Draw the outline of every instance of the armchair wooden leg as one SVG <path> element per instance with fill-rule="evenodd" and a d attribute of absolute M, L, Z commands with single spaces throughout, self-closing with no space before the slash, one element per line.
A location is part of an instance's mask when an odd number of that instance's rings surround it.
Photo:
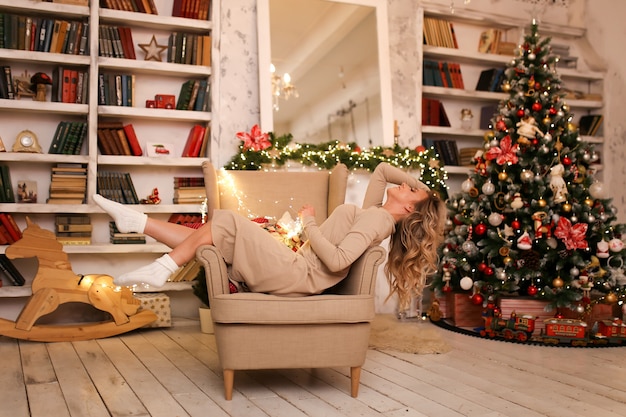
<path fill-rule="evenodd" d="M 234 383 L 234 370 L 230 369 L 224 369 L 223 371 L 223 375 L 225 395 L 225 399 L 229 401 L 232 400 L 232 396 Z"/>
<path fill-rule="evenodd" d="M 360 382 L 361 367 L 351 367 L 350 374 L 351 372 L 351 396 L 354 398 L 358 397 L 359 386 Z"/>

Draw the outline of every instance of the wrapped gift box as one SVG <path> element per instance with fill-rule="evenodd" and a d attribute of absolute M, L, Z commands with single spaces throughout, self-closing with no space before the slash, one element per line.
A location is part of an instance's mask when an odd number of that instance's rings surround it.
<path fill-rule="evenodd" d="M 133 295 L 141 302 L 141 308 L 153 311 L 157 316 L 157 320 L 143 327 L 157 328 L 155 327 L 171 327 L 171 312 L 169 296 L 163 293 L 137 293 Z"/>
<path fill-rule="evenodd" d="M 563 312 L 564 316 L 567 318 L 581 319 L 586 321 L 589 326 L 593 326 L 595 322 L 603 320 L 611 320 L 616 317 L 621 319 L 621 311 L 620 307 L 616 304 L 612 305 L 608 304 L 598 303 L 592 306 L 591 314 L 586 315 L 581 318 L 579 313 L 568 309 Z"/>
<path fill-rule="evenodd" d="M 444 297 L 438 299 L 440 311 L 442 312 L 442 317 L 451 320 L 456 327 L 470 327 L 472 328 L 482 326 L 484 322 L 482 315 L 483 308 L 482 305 L 476 305 L 471 302 L 469 293 L 446 293 Z"/>
<path fill-rule="evenodd" d="M 556 310 L 548 311 L 544 310 L 548 303 L 547 301 L 534 299 L 523 297 L 513 297 L 509 298 L 500 298 L 500 308 L 503 318 L 509 318 L 512 312 L 514 312 L 518 315 L 530 315 L 534 316 L 536 320 L 535 325 L 535 335 L 539 335 L 544 328 L 544 320 L 555 316 Z"/>

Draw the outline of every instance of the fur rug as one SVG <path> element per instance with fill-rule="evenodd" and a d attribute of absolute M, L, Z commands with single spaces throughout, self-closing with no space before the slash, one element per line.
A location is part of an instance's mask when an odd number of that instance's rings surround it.
<path fill-rule="evenodd" d="M 440 329 L 437 328 L 430 323 L 414 320 L 401 321 L 391 314 L 378 314 L 372 323 L 369 345 L 371 349 L 382 350 L 391 350 L 401 352 L 419 354 L 438 354 L 448 352 L 450 349 L 449 345 L 444 341 L 440 333 Z"/>

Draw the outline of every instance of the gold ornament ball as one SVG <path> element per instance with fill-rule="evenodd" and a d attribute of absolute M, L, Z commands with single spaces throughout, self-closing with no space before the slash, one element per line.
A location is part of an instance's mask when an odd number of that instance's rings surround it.
<path fill-rule="evenodd" d="M 508 266 L 512 265 L 513 261 L 513 259 L 511 257 L 507 256 L 503 258 L 503 263 L 507 266 Z"/>
<path fill-rule="evenodd" d="M 502 87 L 501 87 L 504 92 L 509 92 L 511 89 L 512 88 L 510 83 L 508 82 L 506 82 L 502 84 Z"/>
<path fill-rule="evenodd" d="M 508 178 L 508 174 L 505 172 L 502 172 L 498 173 L 498 179 L 501 181 L 506 181 Z"/>
<path fill-rule="evenodd" d="M 608 304 L 614 304 L 616 301 L 617 303 L 617 297 L 615 293 L 611 292 L 609 292 L 605 297 L 605 302 Z"/>
<path fill-rule="evenodd" d="M 547 116 L 542 120 L 544 125 L 544 126 L 548 126 L 551 122 L 551 118 Z"/>
<path fill-rule="evenodd" d="M 588 198 L 587 197 L 584 201 L 584 204 L 588 206 L 588 207 L 592 207 L 594 203 L 592 199 Z"/>
<path fill-rule="evenodd" d="M 553 287 L 558 288 L 559 288 L 563 287 L 564 283 L 561 277 L 556 277 L 552 282 Z"/>
<path fill-rule="evenodd" d="M 538 201 L 538 205 L 541 207 L 546 207 L 547 203 L 547 201 L 545 199 L 541 198 Z"/>
<path fill-rule="evenodd" d="M 567 124 L 568 131 L 573 132 L 577 129 L 575 124 L 574 126 L 574 124 L 570 122 L 570 123 Z"/>
<path fill-rule="evenodd" d="M 571 212 L 572 208 L 571 204 L 567 203 L 564 203 L 562 206 L 562 210 L 565 212 Z"/>
<path fill-rule="evenodd" d="M 569 112 L 570 110 L 570 106 L 566 104 L 562 104 L 564 105 L 560 108 L 565 112 Z"/>
<path fill-rule="evenodd" d="M 494 138 L 494 134 L 493 131 L 486 131 L 484 134 L 484 142 L 488 143 Z"/>

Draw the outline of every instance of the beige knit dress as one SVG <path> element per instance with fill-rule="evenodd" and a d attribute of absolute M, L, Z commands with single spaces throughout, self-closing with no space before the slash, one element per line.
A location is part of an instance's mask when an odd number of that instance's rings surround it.
<path fill-rule="evenodd" d="M 319 227 L 311 215 L 303 219 L 305 233 L 309 240 L 295 253 L 253 222 L 238 214 L 227 210 L 214 210 L 212 221 L 212 231 L 214 244 L 220 251 L 229 268 L 230 279 L 244 283 L 252 291 L 279 295 L 302 296 L 318 294 L 338 283 L 347 276 L 350 267 L 369 247 L 378 245 L 393 232 L 395 225 L 392 215 L 381 207 L 387 185 L 405 183 L 412 187 L 429 188 L 424 184 L 400 169 L 382 163 L 377 166 L 370 179 L 364 200 L 363 209 L 351 204 L 344 204 L 336 208 Z"/>

